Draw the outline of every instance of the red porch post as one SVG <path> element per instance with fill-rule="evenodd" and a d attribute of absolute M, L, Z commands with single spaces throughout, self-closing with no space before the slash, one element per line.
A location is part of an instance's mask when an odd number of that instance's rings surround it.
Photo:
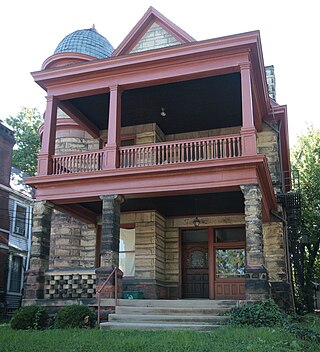
<path fill-rule="evenodd" d="M 113 169 L 119 167 L 119 148 L 120 144 L 121 122 L 121 90 L 119 86 L 115 84 L 115 86 L 110 87 L 110 101 L 109 112 L 108 131 L 108 135 L 107 144 L 104 148 L 105 151 L 104 156 L 104 169 Z"/>
<path fill-rule="evenodd" d="M 53 96 L 47 96 L 47 104 L 45 113 L 43 134 L 42 137 L 42 143 L 41 150 L 38 156 L 38 175 L 50 175 L 52 172 L 52 166 L 51 157 L 55 152 L 56 125 L 57 113 L 57 99 Z"/>
<path fill-rule="evenodd" d="M 242 155 L 244 156 L 253 155 L 257 154 L 256 143 L 256 130 L 254 124 L 254 119 L 252 97 L 250 64 L 251 63 L 247 62 L 240 65 L 241 79 L 242 108 L 242 126 L 241 130 L 242 148 Z"/>

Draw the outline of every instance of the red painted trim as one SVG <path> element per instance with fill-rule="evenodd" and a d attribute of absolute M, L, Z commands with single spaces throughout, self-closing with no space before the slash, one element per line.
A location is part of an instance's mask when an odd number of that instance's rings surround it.
<path fill-rule="evenodd" d="M 111 56 L 119 56 L 124 54 L 128 54 L 135 45 L 141 38 L 152 24 L 154 21 L 162 25 L 164 29 L 165 29 L 171 33 L 179 40 L 184 43 L 196 41 L 192 37 L 168 19 L 155 9 L 153 7 L 149 7 L 147 11 L 143 16 L 128 34 L 115 50 Z"/>
<path fill-rule="evenodd" d="M 63 52 L 65 53 L 54 54 L 49 57 L 44 61 L 42 65 L 41 70 L 58 67 L 66 65 L 77 64 L 80 62 L 82 63 L 84 62 L 98 60 L 94 57 L 89 55 L 79 53 L 67 52 Z"/>
<path fill-rule="evenodd" d="M 79 125 L 79 124 L 74 121 L 70 118 L 57 118 L 56 125 L 56 131 L 67 130 L 79 130 L 83 131 L 83 130 Z M 39 129 L 39 135 L 42 136 L 44 129 L 44 124 L 42 124 Z"/>
<path fill-rule="evenodd" d="M 219 189 L 233 189 L 243 184 L 259 184 L 262 192 L 263 208 L 266 219 L 268 219 L 270 209 L 276 209 L 276 201 L 266 158 L 263 154 L 250 157 L 240 157 L 235 159 L 219 160 L 189 163 L 187 167 L 175 164 L 155 167 L 144 167 L 132 169 L 115 169 L 111 171 L 104 171 L 88 173 L 51 176 L 38 176 L 26 179 L 29 184 L 37 187 L 37 200 L 77 200 L 87 201 L 87 198 L 97 197 L 103 194 L 115 194 L 149 196 L 158 196 L 196 193 L 200 191 L 205 192 L 219 191 Z"/>

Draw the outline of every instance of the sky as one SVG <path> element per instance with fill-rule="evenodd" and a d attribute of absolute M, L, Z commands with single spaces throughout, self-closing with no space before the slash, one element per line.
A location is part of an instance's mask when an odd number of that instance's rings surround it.
<path fill-rule="evenodd" d="M 57 0 L 53 1 L 33 0 L 0 1 L 0 31 L 1 35 L 0 64 L 0 120 L 4 121 L 7 117 L 16 115 L 24 105 L 30 108 L 37 107 L 42 113 L 45 108 L 45 92 L 34 82 L 30 72 L 38 71 L 46 58 L 52 55 L 59 42 L 67 35 L 75 30 L 89 28 L 94 24 L 98 32 L 108 39 L 115 49 L 151 5 L 197 40 L 213 38 L 256 30 L 260 30 L 265 65 L 275 65 L 277 102 L 288 107 L 290 146 L 295 145 L 298 136 L 306 132 L 307 126 L 313 125 L 320 129 L 320 110 L 318 106 L 320 74 L 318 66 L 320 62 L 319 37 L 320 33 L 317 0 L 271 0 L 267 1 L 251 0 L 226 0 L 222 1 L 204 0 L 191 1 L 185 0 L 103 0 Z"/>

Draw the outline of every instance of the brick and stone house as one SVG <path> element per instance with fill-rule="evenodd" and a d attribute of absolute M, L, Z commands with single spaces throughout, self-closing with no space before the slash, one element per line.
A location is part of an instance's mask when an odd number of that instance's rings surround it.
<path fill-rule="evenodd" d="M 289 190 L 282 175 L 290 169 L 286 106 L 281 106 L 275 102 L 275 81 L 273 67 L 265 69 L 259 32 L 255 31 L 219 38 L 197 41 L 151 7 L 115 50 L 94 28 L 76 31 L 63 39 L 52 56 L 45 60 L 40 71 L 31 73 L 35 80 L 47 93 L 47 106 L 41 131 L 42 141 L 37 176 L 26 181 L 37 188 L 34 216 L 30 269 L 26 278 L 25 305 L 35 301 L 48 305 L 60 305 L 71 300 L 79 300 L 92 305 L 96 304 L 96 290 L 116 266 L 121 268 L 118 277 L 124 291 L 140 292 L 148 299 L 262 299 L 270 296 L 290 302 L 291 288 L 284 212 L 276 196 Z M 114 280 L 106 287 L 110 297 L 114 297 Z"/>

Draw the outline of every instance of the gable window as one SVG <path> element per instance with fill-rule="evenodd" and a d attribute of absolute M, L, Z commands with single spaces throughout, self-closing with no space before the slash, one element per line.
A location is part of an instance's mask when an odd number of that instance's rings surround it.
<path fill-rule="evenodd" d="M 122 272 L 124 276 L 135 276 L 135 229 L 133 228 L 129 229 L 125 228 L 121 228 L 120 231 L 119 257 L 119 267 Z"/>
<path fill-rule="evenodd" d="M 11 267 L 8 269 L 10 270 L 9 274 L 10 278 L 9 285 L 9 292 L 17 293 L 21 293 L 22 282 L 23 262 L 23 257 L 15 255 L 14 254 L 11 258 Z"/>
<path fill-rule="evenodd" d="M 22 236 L 26 236 L 27 232 L 27 207 L 24 206 L 16 203 L 14 221 L 14 233 Z"/>

